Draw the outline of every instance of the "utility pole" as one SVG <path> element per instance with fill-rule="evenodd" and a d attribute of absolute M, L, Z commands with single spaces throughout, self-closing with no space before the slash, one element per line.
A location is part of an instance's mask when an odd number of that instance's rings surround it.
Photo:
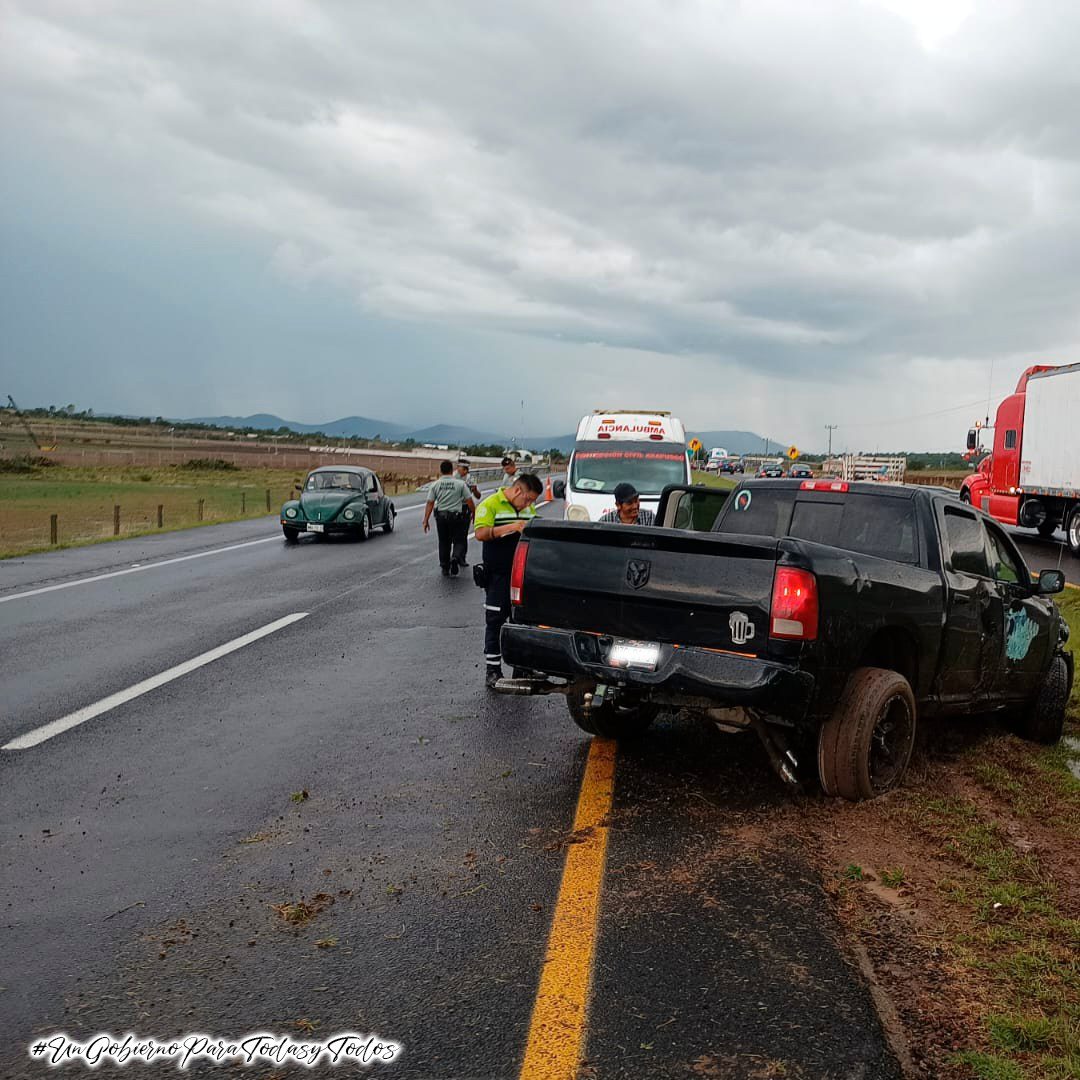
<path fill-rule="evenodd" d="M 825 426 L 828 433 L 828 458 L 832 457 L 831 445 L 832 441 L 832 432 L 839 426 L 835 424 L 827 424 Z"/>

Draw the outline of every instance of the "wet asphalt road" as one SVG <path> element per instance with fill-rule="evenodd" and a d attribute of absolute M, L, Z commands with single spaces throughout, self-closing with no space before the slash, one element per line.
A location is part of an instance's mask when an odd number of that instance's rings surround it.
<path fill-rule="evenodd" d="M 443 580 L 415 509 L 400 514 L 397 532 L 365 543 L 282 543 L 273 518 L 0 563 L 0 638 L 4 675 L 0 741 L 10 739 L 289 614 L 308 617 L 30 749 L 0 752 L 3 798 L 0 1076 L 46 1076 L 24 1053 L 31 1037 L 59 1030 L 80 1038 L 104 1030 L 163 1037 L 193 1031 L 220 1034 L 371 1031 L 404 1044 L 405 1056 L 387 1071 L 398 1077 L 515 1077 L 520 1067 L 588 746 L 559 699 L 498 699 L 482 689 L 480 595 L 467 578 Z M 638 746 L 620 751 L 585 1055 L 590 1077 L 748 1076 L 781 1062 L 788 1076 L 889 1078 L 899 1075 L 860 977 L 846 961 L 820 885 L 798 850 L 757 849 L 751 826 L 787 799 L 754 743 L 666 720 Z M 309 923 L 292 927 L 272 907 L 303 900 L 317 911 Z M 4 597 L 104 574 L 119 575 L 4 602 Z M 312 1075 L 282 1067 L 253 1075 Z M 207 1065 L 190 1075 L 223 1075 Z M 172 1075 L 151 1066 L 138 1075 Z"/>
<path fill-rule="evenodd" d="M 1062 532 L 1058 531 L 1050 538 L 1044 539 L 1032 530 L 1013 528 L 1008 530 L 1018 545 L 1030 570 L 1037 572 L 1038 570 L 1059 568 L 1064 570 L 1067 582 L 1080 586 L 1080 560 L 1070 554 Z"/>

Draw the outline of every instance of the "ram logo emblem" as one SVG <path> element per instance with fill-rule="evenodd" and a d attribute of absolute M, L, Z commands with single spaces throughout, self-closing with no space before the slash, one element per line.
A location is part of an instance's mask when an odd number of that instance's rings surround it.
<path fill-rule="evenodd" d="M 729 627 L 733 644 L 743 645 L 755 636 L 755 627 L 746 614 L 740 611 L 733 611 L 729 617 Z"/>
<path fill-rule="evenodd" d="M 640 559 L 633 559 L 628 562 L 626 573 L 626 581 L 633 589 L 640 589 L 648 583 L 651 572 L 651 561 Z"/>

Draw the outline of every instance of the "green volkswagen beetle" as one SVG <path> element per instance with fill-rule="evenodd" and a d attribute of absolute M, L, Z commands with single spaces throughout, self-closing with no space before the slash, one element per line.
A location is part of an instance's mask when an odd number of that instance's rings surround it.
<path fill-rule="evenodd" d="M 393 531 L 396 514 L 395 506 L 386 495 L 378 478 L 370 469 L 356 466 L 329 466 L 317 468 L 308 474 L 299 499 L 287 501 L 282 508 L 280 518 L 286 543 L 295 543 L 301 533 L 307 532 L 323 538 L 328 535 L 348 535 L 365 541 L 374 529 L 381 528 L 388 533 Z"/>

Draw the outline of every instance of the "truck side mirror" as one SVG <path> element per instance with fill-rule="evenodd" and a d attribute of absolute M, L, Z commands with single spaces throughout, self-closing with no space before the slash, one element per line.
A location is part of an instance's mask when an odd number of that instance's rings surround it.
<path fill-rule="evenodd" d="M 970 429 L 967 434 L 966 447 L 968 451 L 977 449 L 978 443 L 978 438 L 977 431 L 973 429 Z"/>
<path fill-rule="evenodd" d="M 1038 583 L 1037 592 L 1042 595 L 1053 595 L 1063 592 L 1065 587 L 1065 575 L 1063 571 L 1055 569 L 1047 569 L 1040 572 L 1037 579 Z"/>
<path fill-rule="evenodd" d="M 552 482 L 552 495 L 557 500 L 565 499 L 566 489 L 566 484 L 564 480 L 559 479 Z"/>

